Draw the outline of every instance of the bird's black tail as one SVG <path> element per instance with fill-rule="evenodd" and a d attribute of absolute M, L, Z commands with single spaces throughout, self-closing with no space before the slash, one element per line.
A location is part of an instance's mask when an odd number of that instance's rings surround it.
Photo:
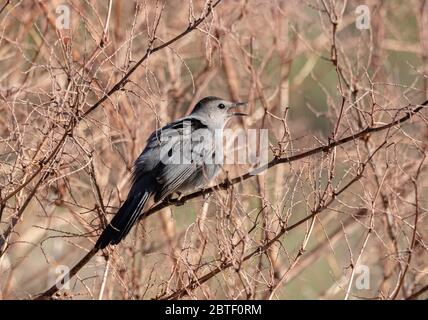
<path fill-rule="evenodd" d="M 146 190 L 137 192 L 135 190 L 135 184 L 129 194 L 127 200 L 123 204 L 110 223 L 102 233 L 97 242 L 95 247 L 99 249 L 103 249 L 110 244 L 118 244 L 129 232 L 132 227 L 138 219 L 143 208 L 152 194 Z"/>

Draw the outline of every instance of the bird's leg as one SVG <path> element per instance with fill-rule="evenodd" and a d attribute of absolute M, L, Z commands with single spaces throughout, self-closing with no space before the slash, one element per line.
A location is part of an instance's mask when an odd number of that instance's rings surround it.
<path fill-rule="evenodd" d="M 166 196 L 163 201 L 170 205 L 173 205 L 175 202 L 173 198 L 173 194 L 169 194 L 171 195 Z"/>
<path fill-rule="evenodd" d="M 173 194 L 171 194 L 165 198 L 165 201 L 169 204 L 177 206 L 181 206 L 184 205 L 185 201 L 182 200 L 183 194 L 184 193 L 179 192 L 175 192 L 175 194 L 178 196 L 175 198 L 173 197 L 174 193 Z"/>
<path fill-rule="evenodd" d="M 210 198 L 212 194 L 212 192 L 204 192 L 202 195 L 203 199 L 206 200 Z M 203 190 L 205 189 L 201 189 L 201 191 Z"/>
<path fill-rule="evenodd" d="M 176 206 L 180 206 L 184 205 L 185 201 L 183 200 L 182 199 L 184 195 L 184 194 L 180 192 L 176 192 L 177 196 L 179 196 L 175 199 L 176 203 Z"/>

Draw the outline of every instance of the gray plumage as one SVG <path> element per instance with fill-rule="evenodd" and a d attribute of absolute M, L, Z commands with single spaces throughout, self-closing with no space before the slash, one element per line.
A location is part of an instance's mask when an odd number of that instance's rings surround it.
<path fill-rule="evenodd" d="M 218 174 L 220 167 L 216 154 L 222 147 L 214 137 L 216 132 L 221 132 L 230 118 L 244 114 L 230 111 L 236 107 L 243 104 L 230 102 L 216 97 L 206 97 L 197 103 L 190 115 L 177 120 L 154 132 L 149 137 L 145 148 L 134 164 L 132 184 L 127 198 L 110 223 L 98 239 L 96 247 L 102 249 L 110 244 L 117 244 L 126 236 L 139 218 L 146 203 L 152 196 L 156 204 L 174 193 L 184 193 L 205 186 Z M 212 139 L 208 139 L 207 132 L 211 135 Z"/>

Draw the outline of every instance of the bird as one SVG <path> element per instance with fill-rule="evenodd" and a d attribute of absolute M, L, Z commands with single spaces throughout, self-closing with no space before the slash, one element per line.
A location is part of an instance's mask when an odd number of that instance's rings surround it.
<path fill-rule="evenodd" d="M 127 235 L 143 213 L 143 210 L 150 199 L 154 199 L 154 203 L 159 203 L 175 194 L 179 195 L 208 185 L 221 171 L 223 140 L 222 136 L 223 130 L 230 119 L 237 116 L 246 116 L 247 114 L 239 112 L 235 112 L 237 107 L 245 105 L 245 102 L 232 102 L 211 95 L 200 100 L 194 107 L 189 115 L 176 120 L 153 132 L 147 140 L 145 148 L 133 164 L 131 186 L 126 199 L 111 221 L 100 235 L 95 245 L 96 250 L 103 249 L 110 245 L 115 245 L 121 242 Z M 220 135 L 221 139 L 215 139 L 215 135 Z"/>

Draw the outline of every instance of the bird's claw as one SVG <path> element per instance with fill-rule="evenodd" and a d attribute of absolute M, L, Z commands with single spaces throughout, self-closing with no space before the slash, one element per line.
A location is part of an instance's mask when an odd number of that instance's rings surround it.
<path fill-rule="evenodd" d="M 184 205 L 185 202 L 183 198 L 183 194 L 181 193 L 177 193 L 177 198 L 173 198 L 173 196 L 172 195 L 168 196 L 165 200 L 169 205 L 181 206 Z"/>

